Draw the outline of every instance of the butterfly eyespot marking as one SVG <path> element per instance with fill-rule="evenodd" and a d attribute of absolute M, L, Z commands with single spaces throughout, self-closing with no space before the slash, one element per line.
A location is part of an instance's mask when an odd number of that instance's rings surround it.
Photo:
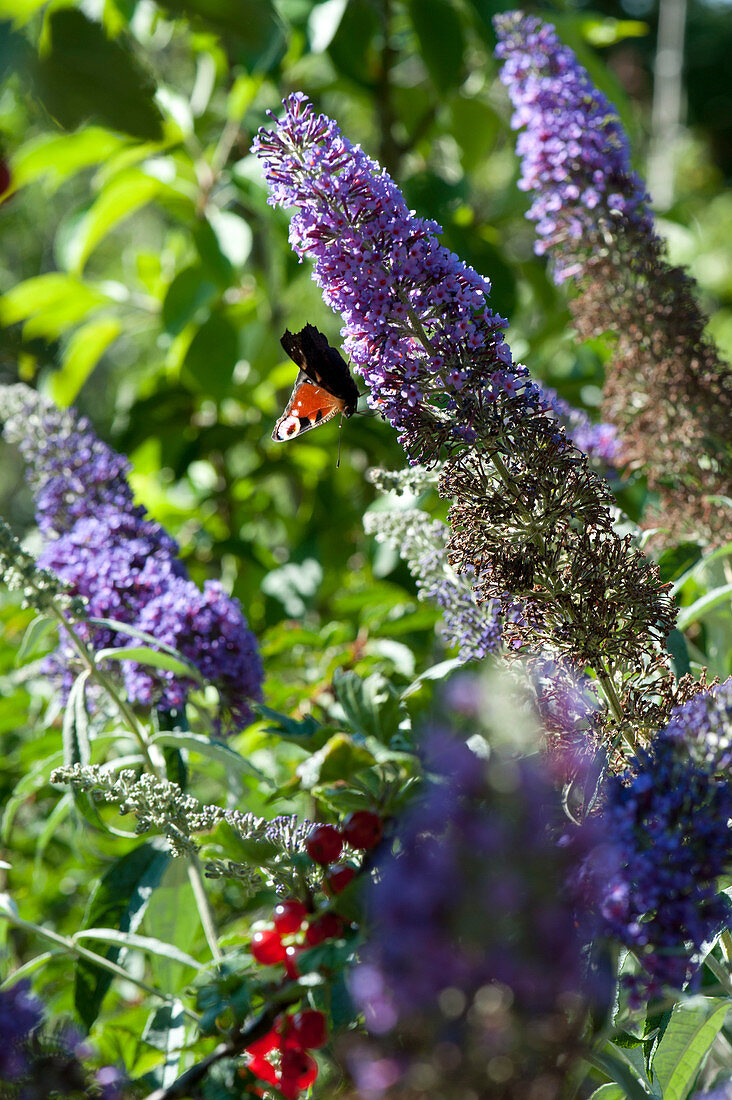
<path fill-rule="evenodd" d="M 274 441 L 286 441 L 327 422 L 340 413 L 345 418 L 351 417 L 356 410 L 359 392 L 346 363 L 340 354 L 314 326 L 308 324 L 298 333 L 285 332 L 281 340 L 282 347 L 299 368 L 292 393 L 283 414 L 275 425 L 272 435 Z"/>
<path fill-rule="evenodd" d="M 277 426 L 277 438 L 282 441 L 291 438 L 300 433 L 301 427 L 301 421 L 299 417 L 292 415 L 281 421 Z"/>

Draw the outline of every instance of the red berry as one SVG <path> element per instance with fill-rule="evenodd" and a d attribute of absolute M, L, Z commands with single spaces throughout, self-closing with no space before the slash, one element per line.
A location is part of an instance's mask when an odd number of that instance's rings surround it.
<path fill-rule="evenodd" d="M 9 166 L 4 158 L 0 157 L 0 197 L 10 188 L 12 182 L 12 178 Z"/>
<path fill-rule="evenodd" d="M 291 1049 L 287 1049 L 283 1052 L 281 1064 L 281 1075 L 278 1087 L 282 1094 L 289 1100 L 295 1100 L 299 1093 L 314 1083 L 318 1074 L 318 1067 L 316 1061 L 302 1051 Z"/>
<path fill-rule="evenodd" d="M 383 832 L 383 822 L 380 816 L 372 811 L 360 810 L 349 814 L 342 826 L 342 834 L 344 838 L 352 847 L 363 850 L 367 850 L 376 846 L 382 838 Z"/>
<path fill-rule="evenodd" d="M 273 920 L 276 930 L 282 935 L 294 933 L 298 931 L 307 915 L 307 909 L 302 902 L 294 898 L 289 898 L 275 905 Z"/>
<path fill-rule="evenodd" d="M 325 877 L 325 887 L 328 892 L 333 895 L 340 894 L 349 884 L 355 876 L 356 870 L 351 864 L 336 864 L 330 867 Z"/>
<path fill-rule="evenodd" d="M 255 1059 L 261 1059 L 272 1050 L 279 1047 L 281 1042 L 281 1036 L 277 1030 L 272 1029 L 263 1036 L 253 1041 L 246 1049 L 247 1053 Z"/>
<path fill-rule="evenodd" d="M 316 827 L 309 835 L 305 843 L 306 850 L 312 859 L 317 863 L 325 865 L 334 862 L 341 854 L 343 843 L 340 834 L 333 825 L 325 824 Z"/>
<path fill-rule="evenodd" d="M 306 943 L 310 946 L 315 946 L 322 943 L 326 940 L 339 937 L 342 933 L 343 929 L 343 924 L 339 917 L 332 913 L 327 913 L 308 924 L 305 934 Z"/>
<path fill-rule="evenodd" d="M 303 949 L 301 946 L 291 945 L 286 948 L 286 956 L 284 962 L 285 970 L 287 975 L 290 979 L 295 980 L 300 976 L 299 970 L 297 964 L 297 959 Z"/>
<path fill-rule="evenodd" d="M 250 1060 L 247 1067 L 257 1078 L 272 1085 L 277 1085 L 277 1074 L 275 1069 L 266 1059 L 259 1057 L 255 1057 Z"/>
<path fill-rule="evenodd" d="M 324 1046 L 327 1040 L 327 1029 L 326 1018 L 322 1012 L 315 1010 L 301 1010 L 292 1017 L 291 1024 L 288 1034 L 288 1039 L 292 1040 L 303 1049 L 316 1049 Z"/>
<path fill-rule="evenodd" d="M 272 965 L 285 961 L 286 952 L 279 933 L 273 929 L 256 931 L 251 940 L 251 952 L 256 961 L 264 965 Z"/>

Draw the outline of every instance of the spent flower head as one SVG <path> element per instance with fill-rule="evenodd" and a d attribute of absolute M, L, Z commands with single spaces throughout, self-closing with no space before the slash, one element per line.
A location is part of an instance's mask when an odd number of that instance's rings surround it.
<path fill-rule="evenodd" d="M 522 161 L 521 186 L 535 195 L 527 216 L 536 222 L 538 252 L 547 252 L 556 280 L 572 278 L 581 290 L 570 305 L 582 339 L 612 334 L 613 343 L 604 395 L 603 417 L 618 429 L 617 459 L 629 468 L 642 470 L 661 504 L 646 517 L 649 525 L 709 541 L 727 541 L 729 520 L 723 500 L 732 496 L 732 371 L 704 331 L 706 321 L 689 274 L 667 263 L 664 244 L 655 231 L 643 184 L 631 168 L 627 139 L 616 111 L 550 25 L 516 11 L 495 16 L 502 79 L 515 108 L 513 126 L 524 128 L 516 145 Z"/>

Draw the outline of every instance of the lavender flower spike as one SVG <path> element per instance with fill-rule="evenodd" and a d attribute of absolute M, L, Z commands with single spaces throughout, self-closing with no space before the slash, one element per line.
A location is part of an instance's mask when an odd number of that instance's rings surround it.
<path fill-rule="evenodd" d="M 387 854 L 367 897 L 372 931 L 351 981 L 353 995 L 376 1042 L 377 1053 L 368 1060 L 368 1048 L 354 1066 L 358 1086 L 379 1097 L 399 1075 L 406 1096 L 430 1068 L 430 1096 L 474 1095 L 509 1100 L 532 1095 L 531 1082 L 541 1076 L 543 1097 L 556 1098 L 572 1049 L 577 1044 L 580 1013 L 572 1019 L 571 1007 L 580 1005 L 583 996 L 607 995 L 604 983 L 588 982 L 574 878 L 577 857 L 597 841 L 592 827 L 562 836 L 557 798 L 548 774 L 536 757 L 515 759 L 493 751 L 488 761 L 475 755 L 459 737 L 440 729 L 426 739 L 426 763 L 431 776 L 419 801 L 412 805 L 401 822 L 398 852 Z M 384 1052 L 390 1052 L 392 1032 L 395 1037 L 393 1074 L 377 1088 Z M 555 1062 L 559 1053 L 566 1056 L 562 1070 Z"/>
<path fill-rule="evenodd" d="M 612 357 L 608 365 L 602 414 L 618 431 L 620 461 L 629 468 L 642 470 L 661 504 L 644 519 L 648 526 L 665 528 L 675 535 L 723 544 L 728 538 L 729 519 L 721 498 L 732 497 L 732 372 L 705 331 L 706 318 L 697 300 L 693 281 L 685 271 L 668 263 L 664 241 L 656 234 L 643 183 L 631 169 L 627 140 L 616 112 L 568 48 L 561 44 L 551 26 L 515 11 L 494 17 L 499 40 L 496 53 L 503 62 L 501 75 L 514 106 L 513 126 L 526 128 L 518 137 L 517 150 L 522 158 L 521 187 L 535 195 L 527 216 L 536 222 L 537 252 L 549 254 L 555 280 L 574 279 L 581 291 L 569 304 L 581 339 L 613 334 Z"/>
<path fill-rule="evenodd" d="M 699 694 L 672 711 L 670 722 L 632 764 L 629 775 L 609 779 L 604 823 L 607 833 L 619 846 L 622 862 L 616 873 L 608 878 L 602 909 L 608 934 L 635 951 L 644 972 L 630 984 L 635 1003 L 661 995 L 667 986 L 678 991 L 694 978 L 702 959 L 702 951 L 729 922 L 732 910 L 726 897 L 718 892 L 717 880 L 732 868 L 732 782 L 728 774 L 732 757 L 732 678 L 713 690 Z"/>
<path fill-rule="evenodd" d="M 216 581 L 207 582 L 203 594 L 187 576 L 175 541 L 135 503 L 126 477 L 130 463 L 97 438 L 88 422 L 70 410 L 59 410 L 26 386 L 0 387 L 0 412 L 5 415 L 4 434 L 8 441 L 17 443 L 28 465 L 27 476 L 35 494 L 37 523 L 47 538 L 37 561 L 64 581 L 70 594 L 83 598 L 88 618 L 112 620 L 144 632 L 177 649 L 219 690 L 222 716 L 216 721 L 219 728 L 241 728 L 252 720 L 250 701 L 261 699 L 262 667 L 255 640 L 237 601 L 228 596 Z M 182 708 L 195 681 L 130 661 L 123 663 L 123 676 L 131 701 L 145 707 Z M 95 650 L 137 644 L 129 634 L 114 628 L 94 626 L 84 620 L 78 624 L 78 635 Z M 67 690 L 74 677 L 74 654 L 68 640 L 62 636 L 60 648 L 49 658 L 48 671 L 58 674 Z"/>
<path fill-rule="evenodd" d="M 623 217 L 650 232 L 652 221 L 642 180 L 631 170 L 628 142 L 614 107 L 595 86 L 571 50 L 560 43 L 553 26 L 518 11 L 496 15 L 494 23 L 499 39 L 495 55 L 503 61 L 500 78 L 508 90 L 515 109 L 512 121 L 513 129 L 526 128 L 517 140 L 517 153 L 522 159 L 521 189 L 535 192 L 535 198 L 527 216 L 538 224 L 535 250 L 540 256 L 551 248 L 556 282 L 579 273 L 572 256 L 576 241 L 604 220 L 609 224 Z"/>
<path fill-rule="evenodd" d="M 465 412 L 479 390 L 486 390 L 486 400 L 512 399 L 538 408 L 541 394 L 523 366 L 514 366 L 502 333 L 506 323 L 485 305 L 491 284 L 438 242 L 439 226 L 410 212 L 393 179 L 359 148 L 345 139 L 333 121 L 316 113 L 304 95 L 295 92 L 285 100 L 285 115 L 273 131 L 260 130 L 252 149 L 263 161 L 272 204 L 297 207 L 290 228 L 291 245 L 301 258 L 307 255 L 315 260 L 314 277 L 323 290 L 324 301 L 343 316 L 346 349 L 371 390 L 369 401 L 401 432 L 400 437 L 412 454 L 435 458 L 442 443 L 461 443 L 476 437 Z"/>

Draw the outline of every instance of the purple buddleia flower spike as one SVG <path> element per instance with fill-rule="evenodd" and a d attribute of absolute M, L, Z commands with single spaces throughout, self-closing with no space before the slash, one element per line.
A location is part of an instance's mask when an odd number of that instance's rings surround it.
<path fill-rule="evenodd" d="M 28 464 L 28 478 L 36 499 L 36 518 L 46 538 L 38 559 L 41 566 L 52 571 L 66 583 L 70 594 L 84 598 L 88 619 L 109 619 L 142 631 L 175 648 L 219 689 L 222 715 L 215 725 L 228 731 L 244 727 L 253 718 L 249 703 L 260 700 L 263 671 L 256 643 L 237 600 L 228 596 L 217 582 L 207 582 L 203 593 L 187 576 L 175 541 L 135 503 L 127 478 L 129 462 L 96 437 L 88 422 L 70 410 L 59 410 L 23 384 L 1 389 L 0 407 L 5 415 L 4 436 L 17 444 Z M 124 661 L 122 674 L 133 702 L 168 709 L 182 708 L 194 681 L 163 670 Z M 138 640 L 112 626 L 99 627 L 83 620 L 77 626 L 79 636 L 95 650 L 139 644 Z M 75 674 L 73 648 L 62 632 L 61 647 L 48 659 L 48 670 L 59 675 L 67 691 Z"/>
<path fill-rule="evenodd" d="M 703 951 L 730 920 L 731 908 L 727 898 L 718 892 L 718 879 L 732 867 L 732 782 L 728 773 L 732 759 L 732 678 L 723 685 L 698 695 L 672 711 L 670 722 L 635 760 L 627 776 L 609 778 L 604 821 L 608 836 L 612 836 L 620 849 L 621 864 L 606 884 L 602 910 L 608 934 L 633 950 L 644 970 L 630 983 L 632 1000 L 635 1004 L 663 995 L 666 989 L 680 990 L 696 977 Z"/>
<path fill-rule="evenodd" d="M 425 764 L 430 776 L 422 794 L 402 818 L 396 850 L 384 857 L 367 897 L 370 935 L 351 981 L 351 990 L 372 1034 L 380 1039 L 372 1060 L 356 1059 L 355 1070 L 376 1096 L 381 1074 L 368 1066 L 382 1067 L 390 1084 L 399 1063 L 383 1059 L 393 1032 L 398 1036 L 396 1057 L 405 1060 L 404 1074 L 432 1070 L 434 1095 L 469 1094 L 503 1097 L 527 1095 L 530 1079 L 546 1074 L 548 1096 L 554 1097 L 562 1075 L 554 1061 L 560 1052 L 568 1056 L 578 1037 L 571 1007 L 579 1008 L 584 996 L 608 995 L 604 981 L 589 982 L 574 875 L 580 861 L 597 842 L 595 828 L 576 829 L 563 822 L 552 780 L 538 757 L 516 758 L 494 751 L 488 760 L 476 754 L 458 737 L 442 729 L 430 732 L 425 743 Z M 444 1065 L 438 1052 L 449 1044 L 454 1053 Z"/>
<path fill-rule="evenodd" d="M 475 402 L 522 407 L 554 415 L 552 404 L 522 364 L 515 364 L 502 334 L 507 322 L 486 306 L 491 284 L 438 242 L 441 226 L 410 211 L 393 179 L 357 146 L 351 145 L 331 119 L 317 113 L 304 95 L 295 92 L 284 101 L 285 115 L 272 131 L 261 128 L 252 149 L 262 159 L 272 204 L 297 208 L 290 226 L 290 241 L 297 255 L 314 259 L 314 277 L 327 303 L 344 318 L 344 346 L 370 389 L 369 403 L 399 430 L 401 439 L 412 456 L 433 457 L 442 443 L 460 444 L 476 438 L 470 422 Z"/>
<path fill-rule="evenodd" d="M 631 169 L 628 141 L 614 108 L 594 84 L 571 50 L 561 44 L 552 25 L 518 11 L 496 15 L 494 23 L 499 40 L 495 54 L 503 63 L 499 79 L 506 85 L 515 109 L 511 125 L 516 129 L 525 128 L 518 138 L 517 151 L 523 162 L 519 188 L 536 194 L 527 216 L 535 222 L 538 239 L 534 250 L 540 255 L 550 250 L 557 282 L 577 274 L 572 259 L 563 259 L 564 247 L 572 255 L 578 239 L 605 221 L 609 225 L 624 217 L 649 231 L 653 225 L 644 184 Z"/>
<path fill-rule="evenodd" d="M 31 1034 L 41 1023 L 43 1016 L 42 1004 L 30 993 L 30 981 L 22 980 L 5 990 L 0 991 L 0 1081 L 10 1082 L 24 1076 L 29 1066 L 29 1062 L 25 1044 Z"/>
<path fill-rule="evenodd" d="M 616 111 L 592 81 L 571 50 L 560 42 L 552 26 L 516 11 L 497 15 L 494 20 L 499 40 L 496 52 L 502 63 L 501 78 L 515 107 L 512 126 L 522 128 L 516 148 L 523 161 L 520 187 L 534 194 L 527 216 L 536 223 L 538 254 L 547 253 L 556 282 L 572 278 L 579 290 L 569 304 L 580 339 L 613 335 L 603 395 L 602 417 L 617 428 L 617 456 L 623 465 L 643 473 L 660 504 L 649 508 L 643 524 L 676 536 L 723 544 L 728 539 L 729 519 L 718 498 L 732 494 L 732 451 L 729 428 L 732 417 L 732 372 L 705 331 L 706 319 L 690 274 L 668 263 L 665 243 L 656 233 L 643 182 L 631 169 L 628 142 Z M 582 430 L 572 438 L 582 448 Z"/>

